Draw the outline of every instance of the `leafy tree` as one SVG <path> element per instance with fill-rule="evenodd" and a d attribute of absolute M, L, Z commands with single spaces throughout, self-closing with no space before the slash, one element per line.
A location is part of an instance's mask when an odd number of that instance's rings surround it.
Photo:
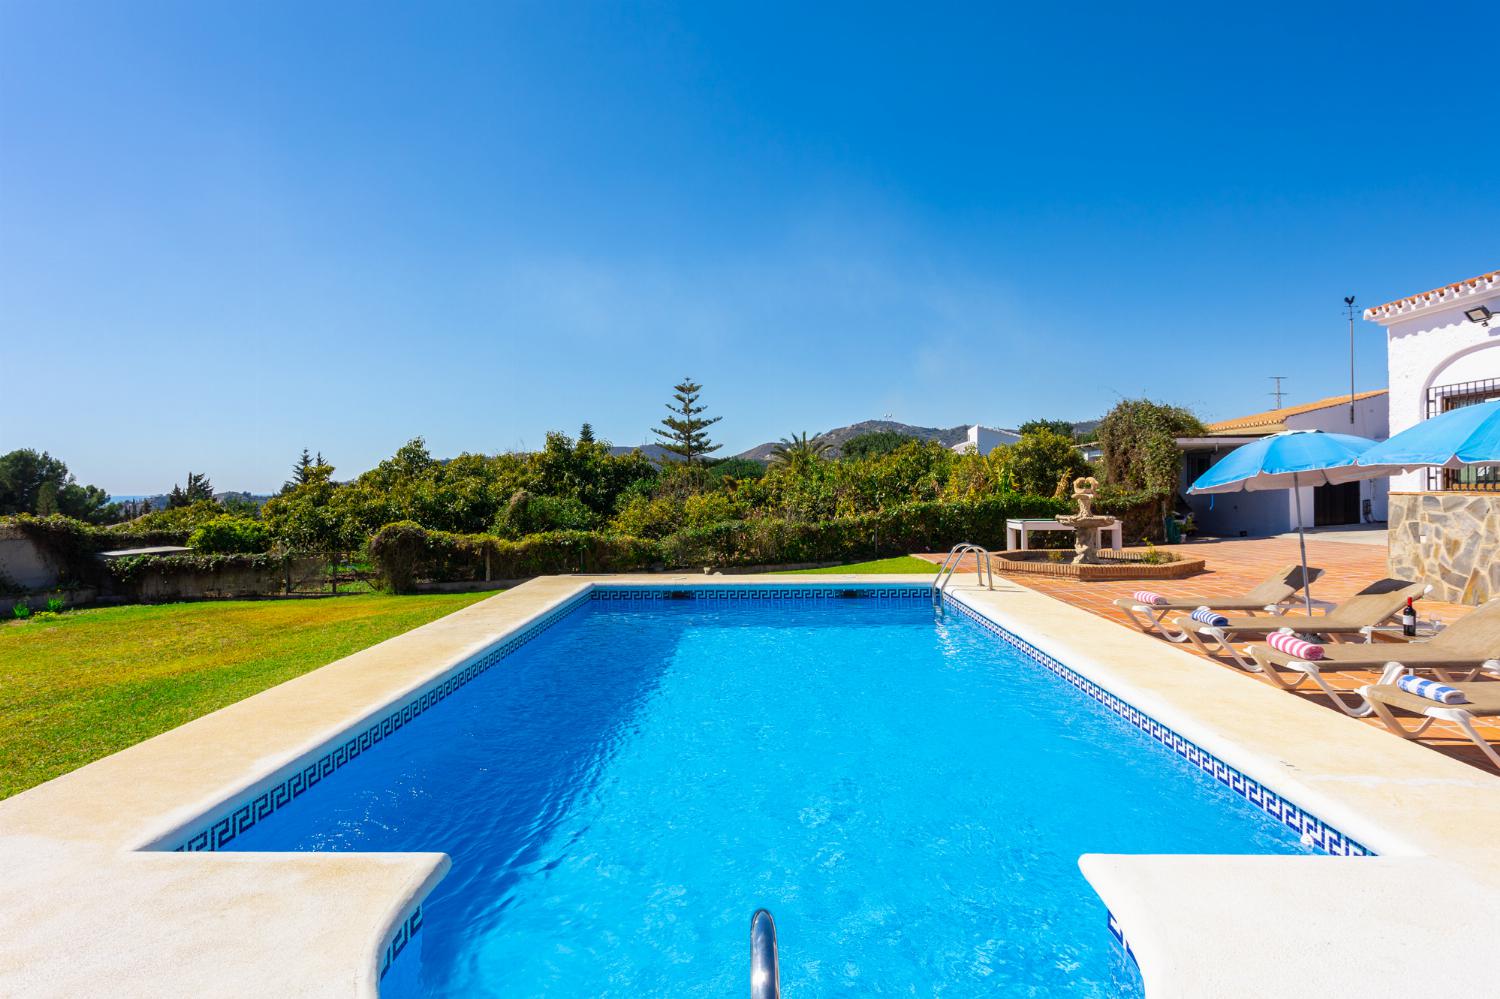
<path fill-rule="evenodd" d="M 245 553 L 261 553 L 267 551 L 270 545 L 270 536 L 264 524 L 258 521 L 238 516 L 220 515 L 200 525 L 189 537 L 188 545 L 201 552 L 230 554 Z"/>
<path fill-rule="evenodd" d="M 1019 434 L 1023 436 L 1039 431 L 1044 430 L 1072 439 L 1074 438 L 1074 425 L 1071 421 L 1061 420 L 1038 419 L 1023 422 L 1018 429 Z"/>
<path fill-rule="evenodd" d="M 185 505 L 164 508 L 141 516 L 132 523 L 133 528 L 145 531 L 180 531 L 191 532 L 200 526 L 225 514 L 224 508 L 214 500 L 199 500 Z"/>
<path fill-rule="evenodd" d="M 759 479 L 766 473 L 766 464 L 754 459 L 735 456 L 721 459 L 713 463 L 711 467 L 712 471 L 719 479 L 721 483 L 734 479 Z"/>
<path fill-rule="evenodd" d="M 698 405 L 699 395 L 702 386 L 687 378 L 673 388 L 676 405 L 667 404 L 670 415 L 661 421 L 663 429 L 654 427 L 652 432 L 662 439 L 662 448 L 690 465 L 699 463 L 704 456 L 718 450 L 722 445 L 711 441 L 705 429 L 721 420 L 721 416 L 704 418 L 705 407 Z"/>
<path fill-rule="evenodd" d="M 495 533 L 502 537 L 517 539 L 529 534 L 560 530 L 588 530 L 597 525 L 595 515 L 582 503 L 575 498 L 535 495 L 525 490 L 518 490 L 511 498 L 496 520 Z"/>
<path fill-rule="evenodd" d="M 313 469 L 324 464 L 321 453 L 314 459 L 307 448 L 303 448 L 300 457 L 294 465 L 291 478 L 283 484 L 281 492 L 285 493 L 300 485 L 304 485 L 311 480 Z"/>
<path fill-rule="evenodd" d="M 895 431 L 874 431 L 856 435 L 847 440 L 841 447 L 841 456 L 845 459 L 863 459 L 888 454 L 907 443 L 918 438 Z"/>
<path fill-rule="evenodd" d="M 1104 418 L 1097 430 L 1106 482 L 1132 491 L 1141 490 L 1169 496 L 1177 489 L 1181 471 L 1181 455 L 1175 443 L 1177 437 L 1202 436 L 1207 432 L 1196 416 L 1186 409 L 1142 399 L 1120 401 Z"/>
<path fill-rule="evenodd" d="M 1040 429 L 1023 435 L 1019 441 L 999 451 L 1004 472 L 1015 491 L 1031 495 L 1052 496 L 1058 491 L 1060 481 L 1090 474 L 1092 469 L 1070 438 L 1047 429 Z"/>
<path fill-rule="evenodd" d="M 103 523 L 119 518 L 120 505 L 110 503 L 108 493 L 95 486 L 78 484 L 64 463 L 47 453 L 29 449 L 19 449 L 0 456 L 0 515 L 27 514 L 45 515 L 59 514 L 95 523 Z"/>
<path fill-rule="evenodd" d="M 799 435 L 795 434 L 782 438 L 772 449 L 772 461 L 780 463 L 804 463 L 823 458 L 833 446 L 821 436 L 810 438 L 805 431 Z"/>
<path fill-rule="evenodd" d="M 189 471 L 186 485 L 174 485 L 168 496 L 168 508 L 177 508 L 186 506 L 199 501 L 212 501 L 214 497 L 212 485 L 206 475 Z"/>

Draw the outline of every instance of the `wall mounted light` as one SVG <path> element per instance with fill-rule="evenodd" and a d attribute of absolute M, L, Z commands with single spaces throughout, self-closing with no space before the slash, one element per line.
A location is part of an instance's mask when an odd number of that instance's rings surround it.
<path fill-rule="evenodd" d="M 1465 316 L 1471 321 L 1480 324 L 1488 328 L 1490 320 L 1494 314 L 1491 309 L 1484 305 L 1479 305 L 1472 308 L 1465 310 Z"/>

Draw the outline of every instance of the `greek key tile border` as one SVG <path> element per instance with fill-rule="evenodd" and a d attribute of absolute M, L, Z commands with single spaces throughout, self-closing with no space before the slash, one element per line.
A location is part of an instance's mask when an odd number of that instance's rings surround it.
<path fill-rule="evenodd" d="M 1027 656 L 1173 751 L 1237 795 L 1298 834 L 1304 844 L 1334 856 L 1374 856 L 1373 851 L 1244 774 L 1128 703 L 1093 681 L 1077 673 L 977 611 L 946 594 L 942 605 L 957 611 L 1010 644 Z"/>
<path fill-rule="evenodd" d="M 618 586 L 595 585 L 567 601 L 373 723 L 366 726 L 249 799 L 234 806 L 181 840 L 172 849 L 181 853 L 227 849 L 235 838 L 288 804 L 526 644 L 579 607 L 593 600 L 628 600 L 695 599 L 767 601 L 864 597 L 893 600 L 930 599 L 930 587 L 906 585 L 874 585 L 854 586 L 834 584 L 774 585 L 740 585 Z"/>
<path fill-rule="evenodd" d="M 399 924 L 383 950 L 378 976 L 383 979 L 389 970 L 393 962 L 403 951 L 423 924 L 423 912 L 421 904 L 418 904 L 407 918 Z"/>
<path fill-rule="evenodd" d="M 679 585 L 645 586 L 601 585 L 592 590 L 592 599 L 604 601 L 651 601 L 668 599 L 721 600 L 746 600 L 755 601 L 857 598 L 896 599 L 931 599 L 931 586 L 880 584 L 777 584 L 724 584 L 716 585 L 686 584 Z"/>
<path fill-rule="evenodd" d="M 1125 935 L 1122 927 L 1113 913 L 1106 909 L 1108 930 L 1118 946 L 1122 948 L 1124 954 L 1139 970 L 1139 966 L 1136 956 Z"/>
<path fill-rule="evenodd" d="M 244 802 L 238 803 L 170 848 L 177 853 L 224 850 L 237 836 L 286 806 L 325 779 L 391 735 L 514 652 L 523 647 L 589 600 L 589 591 L 583 591 L 565 602 L 391 711 L 382 718 L 353 733 L 334 746 Z"/>

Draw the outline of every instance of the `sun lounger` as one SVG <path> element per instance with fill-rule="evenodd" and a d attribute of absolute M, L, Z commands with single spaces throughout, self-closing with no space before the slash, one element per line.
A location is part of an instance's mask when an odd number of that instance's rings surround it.
<path fill-rule="evenodd" d="M 1270 633 L 1289 627 L 1295 631 L 1337 639 L 1360 635 L 1363 629 L 1380 624 L 1398 614 L 1408 599 L 1420 597 L 1430 589 L 1429 585 L 1386 577 L 1370 585 L 1317 618 L 1303 614 L 1278 614 L 1261 617 L 1227 617 L 1224 625 L 1210 625 L 1185 616 L 1173 619 L 1173 625 L 1186 634 L 1190 642 L 1206 655 L 1226 654 L 1240 667 L 1252 671 L 1257 669 L 1254 661 L 1238 652 L 1231 643 L 1263 639 Z"/>
<path fill-rule="evenodd" d="M 1368 715 L 1373 709 L 1362 699 L 1349 700 L 1352 692 L 1334 690 L 1322 674 L 1346 670 L 1382 670 L 1381 684 L 1393 684 L 1404 671 L 1419 670 L 1432 673 L 1445 682 L 1474 680 L 1482 672 L 1500 674 L 1500 598 L 1475 609 L 1426 641 L 1405 643 L 1340 644 L 1327 646 L 1319 660 L 1304 659 L 1262 644 L 1251 645 L 1244 651 L 1267 679 L 1290 691 L 1309 679 L 1331 698 L 1336 705 L 1355 718 Z"/>
<path fill-rule="evenodd" d="M 1434 721 L 1450 721 L 1455 723 L 1481 751 L 1491 764 L 1500 770 L 1500 755 L 1474 728 L 1475 718 L 1500 716 L 1500 683 L 1489 679 L 1470 682 L 1456 682 L 1450 685 L 1463 692 L 1468 703 L 1448 704 L 1422 697 L 1402 689 L 1393 682 L 1363 687 L 1359 692 L 1371 706 L 1374 712 L 1392 732 L 1406 739 L 1415 739 L 1422 735 Z M 1408 729 L 1395 712 L 1406 712 L 1424 718 L 1415 728 Z"/>
<path fill-rule="evenodd" d="M 1232 611 L 1273 613 L 1303 599 L 1298 595 L 1303 588 L 1303 571 L 1300 565 L 1292 564 L 1278 570 L 1242 596 L 1230 598 L 1194 597 L 1171 599 L 1164 603 L 1146 604 L 1129 597 L 1118 598 L 1114 602 L 1142 631 L 1158 630 L 1172 642 L 1187 641 L 1187 635 L 1164 625 L 1163 620 L 1169 613 L 1195 610 L 1204 606 L 1220 612 Z M 1308 575 L 1309 581 L 1316 581 L 1324 572 L 1320 568 L 1309 568 Z M 1333 605 L 1327 602 L 1314 600 L 1313 605 L 1326 610 Z"/>

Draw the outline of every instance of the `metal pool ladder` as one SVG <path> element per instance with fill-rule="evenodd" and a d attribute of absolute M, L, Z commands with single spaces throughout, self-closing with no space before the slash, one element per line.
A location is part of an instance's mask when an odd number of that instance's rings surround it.
<path fill-rule="evenodd" d="M 931 586 L 932 601 L 935 607 L 941 605 L 941 597 L 949 580 L 956 571 L 964 556 L 973 554 L 976 561 L 977 583 L 993 591 L 993 569 L 991 561 L 991 553 L 984 547 L 967 542 L 963 542 L 954 546 L 950 551 Z"/>
<path fill-rule="evenodd" d="M 775 924 L 770 912 L 762 907 L 753 914 L 751 928 L 751 999 L 780 999 L 778 950 Z"/>

